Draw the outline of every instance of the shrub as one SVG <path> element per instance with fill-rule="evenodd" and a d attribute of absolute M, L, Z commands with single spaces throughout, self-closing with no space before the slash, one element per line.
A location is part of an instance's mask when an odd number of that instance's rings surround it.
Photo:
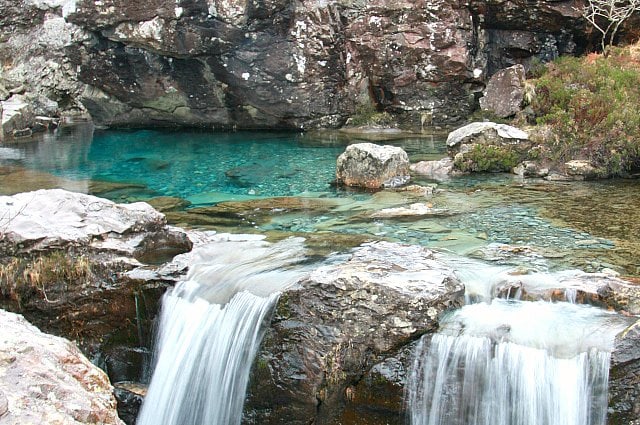
<path fill-rule="evenodd" d="M 508 147 L 492 145 L 474 144 L 470 151 L 461 155 L 457 155 L 455 161 L 455 166 L 460 170 L 464 172 L 509 172 L 519 163 L 521 159 L 518 154 Z"/>
<path fill-rule="evenodd" d="M 84 256 L 74 257 L 62 251 L 56 251 L 30 259 L 14 257 L 4 264 L 0 264 L 0 287 L 2 295 L 15 301 L 21 306 L 33 299 L 40 299 L 50 302 L 57 301 L 49 298 L 50 292 L 58 292 L 74 284 L 85 284 L 93 276 L 89 260 Z"/>
<path fill-rule="evenodd" d="M 562 58 L 549 65 L 545 74 L 537 79 L 532 106 L 537 118 L 537 123 L 550 125 L 557 137 L 547 147 L 553 160 L 562 162 L 574 159 L 589 159 L 596 168 L 603 168 L 609 176 L 625 176 L 640 170 L 640 115 L 637 109 L 640 104 L 640 64 L 633 55 L 633 48 L 624 49 L 618 48 L 612 49 L 609 58 L 592 54 L 586 58 Z"/>

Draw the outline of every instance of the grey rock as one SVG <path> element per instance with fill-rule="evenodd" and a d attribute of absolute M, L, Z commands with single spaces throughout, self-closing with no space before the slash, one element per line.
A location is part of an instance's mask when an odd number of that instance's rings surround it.
<path fill-rule="evenodd" d="M 408 156 L 402 148 L 386 145 L 382 146 L 370 143 L 350 144 L 337 160 L 336 173 L 336 179 L 339 184 L 368 188 L 396 187 L 406 184 L 409 180 L 409 161 Z"/>
<path fill-rule="evenodd" d="M 2 106 L 1 105 L 0 140 L 2 140 L 13 136 L 15 131 L 19 131 L 33 126 L 35 118 L 35 114 L 31 106 L 22 95 L 13 95 L 8 99 L 1 102 Z"/>
<path fill-rule="evenodd" d="M 609 402 L 608 423 L 627 423 L 631 424 L 640 422 L 640 322 L 637 322 L 616 337 L 614 349 L 612 353 L 611 360 L 609 386 Z"/>
<path fill-rule="evenodd" d="M 545 177 L 549 175 L 549 169 L 543 166 L 539 163 L 534 161 L 524 161 L 518 165 L 511 171 L 515 174 L 521 177 L 541 178 Z"/>
<path fill-rule="evenodd" d="M 572 160 L 564 164 L 566 169 L 567 174 L 575 179 L 591 179 L 597 177 L 598 173 L 597 168 L 592 165 L 589 161 L 585 160 Z"/>
<path fill-rule="evenodd" d="M 191 249 L 192 243 L 185 231 L 166 226 L 164 216 L 144 203 L 121 205 L 93 196 L 53 189 L 0 197 L 0 265 L 2 269 L 0 287 L 5 307 L 25 314 L 30 321 L 46 331 L 71 337 L 94 359 L 105 359 L 99 363 L 115 379 L 141 379 L 142 368 L 131 365 L 141 365 L 142 351 L 133 349 L 151 343 L 151 321 L 159 299 L 166 287 L 175 281 L 174 275 L 184 271 L 178 269 L 165 273 L 153 273 L 159 264 Z M 149 270 L 147 281 L 127 276 L 126 272 L 136 268 Z M 25 275 L 24 270 L 34 271 Z"/>
<path fill-rule="evenodd" d="M 524 97 L 524 87 L 526 76 L 524 66 L 518 64 L 495 73 L 490 79 L 484 92 L 484 96 L 479 100 L 481 109 L 486 111 L 490 111 L 500 118 L 505 118 L 513 116 L 520 111 Z"/>
<path fill-rule="evenodd" d="M 3 366 L 0 370 L 0 420 L 3 424 L 12 425 L 35 423 L 96 424 L 106 424 L 123 425 L 122 421 L 118 418 L 113 390 L 105 373 L 83 356 L 74 344 L 65 339 L 42 333 L 19 315 L 0 310 L 2 325 L 0 348 L 0 362 Z"/>
<path fill-rule="evenodd" d="M 392 357 L 422 334 L 436 330 L 439 316 L 448 309 L 462 305 L 464 288 L 449 268 L 439 261 L 426 248 L 383 242 L 364 245 L 356 249 L 348 260 L 322 267 L 314 271 L 295 288 L 284 293 L 278 303 L 271 327 L 267 332 L 257 361 L 248 403 L 245 408 L 250 411 L 255 423 L 335 423 L 354 406 L 344 409 L 354 391 L 350 386 L 386 358 Z M 395 386 L 397 392 L 401 392 L 401 387 Z M 401 412 L 396 412 L 399 421 Z M 357 391 L 367 391 L 361 387 Z"/>
<path fill-rule="evenodd" d="M 447 157 L 436 161 L 421 161 L 410 166 L 410 170 L 415 173 L 429 177 L 438 180 L 446 179 L 453 173 L 454 165 L 452 158 Z"/>
<path fill-rule="evenodd" d="M 118 204 L 94 196 L 71 192 L 60 189 L 51 189 L 0 197 L 0 226 L 3 230 L 3 243 L 18 244 L 40 249 L 74 243 L 89 243 L 95 238 L 112 234 L 140 233 L 144 230 L 156 230 L 165 225 L 165 217 L 146 203 Z"/>
<path fill-rule="evenodd" d="M 527 69 L 535 62 L 545 62 L 564 53 L 575 53 L 584 48 L 575 41 L 584 39 L 584 23 L 569 0 L 538 3 L 521 0 L 506 5 L 504 1 L 459 3 L 443 1 L 346 1 L 296 2 L 289 0 L 182 1 L 178 6 L 174 0 L 147 0 L 136 2 L 75 0 L 0 0 L 0 39 L 4 40 L 0 58 L 13 64 L 3 70 L 3 77 L 12 82 L 5 87 L 23 86 L 28 94 L 42 95 L 59 104 L 62 113 L 89 113 L 99 126 L 176 124 L 222 128 L 310 128 L 342 126 L 361 104 L 393 114 L 404 127 L 419 128 L 424 125 L 457 125 L 476 108 L 476 96 L 484 87 L 484 78 L 503 68 L 522 62 Z"/>
<path fill-rule="evenodd" d="M 529 138 L 528 134 L 522 130 L 515 127 L 504 124 L 499 124 L 492 122 L 474 122 L 459 128 L 448 134 L 446 145 L 451 148 L 466 144 L 478 143 L 485 144 L 517 144 L 523 141 L 527 141 Z"/>

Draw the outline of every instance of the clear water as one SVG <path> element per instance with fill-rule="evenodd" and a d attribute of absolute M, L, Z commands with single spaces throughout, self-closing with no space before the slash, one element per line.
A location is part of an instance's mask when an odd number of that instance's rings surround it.
<path fill-rule="evenodd" d="M 305 193 L 332 192 L 331 184 L 335 178 L 335 159 L 344 149 L 345 143 L 338 140 L 317 140 L 294 133 L 254 132 L 220 133 L 185 131 L 154 131 L 150 130 L 97 132 L 92 136 L 77 129 L 66 137 L 48 138 L 31 148 L 16 146 L 0 151 L 0 158 L 4 164 L 14 163 L 28 168 L 50 173 L 63 178 L 123 183 L 140 186 L 150 196 L 172 196 L 186 199 L 196 204 L 210 204 L 220 200 L 235 199 L 239 196 L 258 197 L 293 196 Z M 405 143 L 416 148 L 415 144 L 409 140 Z"/>
<path fill-rule="evenodd" d="M 202 226 L 236 233 L 259 232 L 284 236 L 291 234 L 324 238 L 319 244 L 327 245 L 330 240 L 336 250 L 347 249 L 365 240 L 385 239 L 449 250 L 464 256 L 479 255 L 497 262 L 509 261 L 480 251 L 501 245 L 532 248 L 521 264 L 536 270 L 575 268 L 595 273 L 607 268 L 631 276 L 640 276 L 640 263 L 636 254 L 640 249 L 640 211 L 637 207 L 640 185 L 635 181 L 622 181 L 558 183 L 527 181 L 504 175 L 473 175 L 437 182 L 414 176 L 413 184 L 438 185 L 433 197 L 410 192 L 383 191 L 376 193 L 339 190 L 331 185 L 335 175 L 335 160 L 348 143 L 358 142 L 335 133 L 306 134 L 257 132 L 247 133 L 221 133 L 177 131 L 95 131 L 89 126 L 66 127 L 37 141 L 0 146 L 0 193 L 7 194 L 42 188 L 61 187 L 93 194 L 121 202 L 148 200 L 161 196 L 172 196 L 192 202 L 184 215 L 169 215 L 169 220 L 182 225 Z M 426 135 L 378 142 L 404 147 L 412 161 L 441 158 L 445 153 L 444 135 Z M 438 216 L 381 218 L 375 215 L 382 210 L 403 207 L 413 203 L 427 205 L 445 213 Z M 201 214 L 228 218 L 231 211 L 241 218 L 213 223 L 192 220 L 199 207 L 209 207 Z M 290 202 L 270 201 L 275 197 L 289 196 L 319 201 L 308 207 L 292 207 Z"/>

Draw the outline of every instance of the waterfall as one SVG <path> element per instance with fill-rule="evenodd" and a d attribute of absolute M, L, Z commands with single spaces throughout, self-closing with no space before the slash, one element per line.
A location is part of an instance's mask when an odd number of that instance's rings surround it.
<path fill-rule="evenodd" d="M 241 241 L 218 241 L 195 250 L 187 277 L 164 295 L 156 344 L 155 369 L 137 423 L 143 425 L 227 425 L 240 424 L 250 369 L 264 332 L 264 323 L 268 318 L 279 296 L 279 291 L 296 282 L 303 274 L 302 267 L 288 268 L 304 258 L 301 240 L 292 238 L 272 245 L 257 240 Z"/>
<path fill-rule="evenodd" d="M 606 421 L 608 370 L 614 335 L 624 329 L 627 320 L 594 307 L 562 303 L 509 301 L 496 299 L 489 303 L 468 305 L 442 319 L 440 332 L 432 337 L 422 337 L 415 351 L 413 365 L 407 388 L 407 398 L 411 425 L 604 425 Z"/>

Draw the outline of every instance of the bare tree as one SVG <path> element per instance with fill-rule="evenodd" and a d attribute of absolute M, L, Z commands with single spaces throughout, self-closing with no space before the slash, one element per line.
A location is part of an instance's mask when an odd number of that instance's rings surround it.
<path fill-rule="evenodd" d="M 613 46 L 615 36 L 622 23 L 635 12 L 640 11 L 640 0 L 587 0 L 583 13 L 584 18 L 594 26 L 602 35 L 601 43 L 602 51 L 605 56 L 609 53 L 607 47 Z"/>

